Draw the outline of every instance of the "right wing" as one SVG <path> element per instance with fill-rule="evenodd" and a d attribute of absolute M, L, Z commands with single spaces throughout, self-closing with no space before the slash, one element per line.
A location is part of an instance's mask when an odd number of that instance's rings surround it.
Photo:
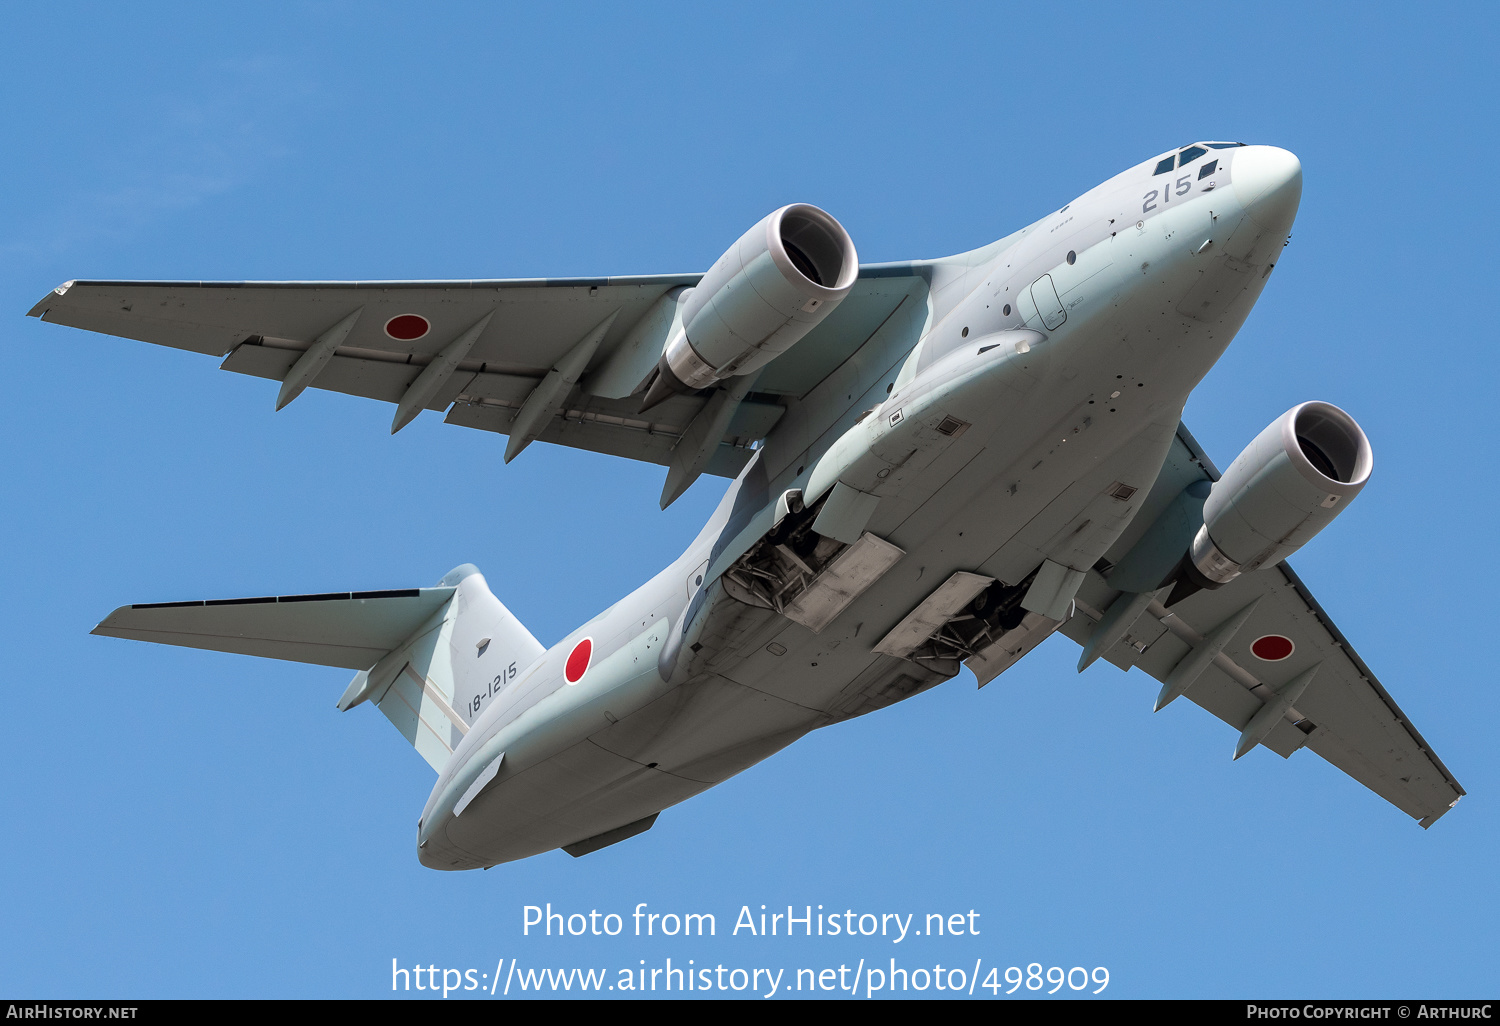
<path fill-rule="evenodd" d="M 1284 563 L 1239 576 L 1218 590 L 1199 591 L 1167 607 L 1153 600 L 1122 639 L 1102 657 L 1125 670 L 1134 665 L 1163 683 L 1207 638 L 1255 601 L 1254 609 L 1217 656 L 1181 695 L 1241 732 L 1250 728 L 1258 713 L 1276 701 L 1276 692 L 1316 666 L 1311 683 L 1258 742 L 1285 758 L 1306 746 L 1428 828 L 1466 793 L 1291 568 Z M 1109 585 L 1109 573 L 1168 505 L 1194 480 L 1216 480 L 1219 475 L 1187 430 L 1180 427 L 1163 469 L 1132 526 L 1085 579 L 1076 601 L 1078 613 L 1059 631 L 1085 645 L 1120 593 Z M 1258 657 L 1253 642 L 1270 634 L 1292 640 L 1293 651 L 1274 661 Z"/>

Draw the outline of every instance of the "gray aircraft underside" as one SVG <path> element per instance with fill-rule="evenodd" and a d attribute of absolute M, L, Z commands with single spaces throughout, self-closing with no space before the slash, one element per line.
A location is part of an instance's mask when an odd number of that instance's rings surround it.
<path fill-rule="evenodd" d="M 439 773 L 417 829 L 420 862 L 437 870 L 485 867 L 560 847 L 577 856 L 648 830 L 659 812 L 745 769 L 814 729 L 890 705 L 972 668 L 982 687 L 1056 632 L 1082 645 L 1080 669 L 1100 658 L 1162 680 L 1157 709 L 1183 695 L 1238 730 L 1235 758 L 1261 744 L 1285 757 L 1307 746 L 1428 827 L 1465 793 L 1283 560 L 1337 515 L 1366 483 L 1373 462 L 1367 439 L 1349 414 L 1325 403 L 1307 402 L 1277 418 L 1221 475 L 1179 421 L 1185 400 L 1239 330 L 1279 257 L 1301 200 L 1301 164 L 1276 147 L 1201 142 L 1133 167 L 1013 235 L 955 258 L 861 266 L 846 232 L 823 210 L 795 203 L 757 223 L 707 273 L 607 279 L 308 283 L 67 282 L 30 311 L 49 321 L 223 357 L 223 368 L 281 381 L 278 409 L 312 386 L 395 402 L 394 432 L 425 410 L 446 411 L 447 421 L 507 434 L 507 462 L 537 439 L 666 465 L 664 508 L 704 472 L 733 479 L 717 511 L 677 562 L 551 647 L 538 643 L 467 564 L 431 588 L 122 606 L 94 633 L 357 669 L 338 708 L 374 703 Z"/>

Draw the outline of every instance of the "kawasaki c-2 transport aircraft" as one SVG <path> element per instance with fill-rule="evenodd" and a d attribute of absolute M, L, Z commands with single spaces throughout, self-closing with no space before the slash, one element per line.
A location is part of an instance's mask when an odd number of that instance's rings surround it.
<path fill-rule="evenodd" d="M 648 830 L 662 811 L 753 765 L 813 730 L 902 701 L 971 668 L 982 688 L 1056 632 L 1081 645 L 1080 670 L 1099 658 L 1159 679 L 1158 710 L 1184 697 L 1232 727 L 1235 759 L 1260 744 L 1286 758 L 1307 747 L 1428 827 L 1465 793 L 1284 560 L 1333 520 L 1364 487 L 1373 467 L 1370 443 L 1351 415 L 1326 402 L 1308 401 L 1274 418 L 1221 475 L 1179 421 L 1186 399 L 1237 333 L 1280 257 L 1301 198 L 1301 164 L 1289 151 L 1204 141 L 1136 165 L 1010 236 L 957 257 L 859 266 L 853 241 L 833 217 L 810 204 L 783 206 L 752 227 L 705 273 L 588 279 L 341 282 L 67 282 L 36 304 L 33 317 L 214 356 L 224 369 L 279 381 L 278 410 L 311 386 L 395 403 L 393 432 L 430 409 L 454 424 L 505 434 L 507 462 L 537 440 L 665 465 L 664 508 L 704 473 L 732 480 L 718 510 L 674 564 L 549 648 L 536 640 L 467 564 L 422 589 L 136 604 L 111 612 L 94 634 L 356 669 L 337 708 L 375 705 L 439 774 L 416 830 L 421 864 L 443 871 L 486 867 L 557 848 L 580 856 Z"/>

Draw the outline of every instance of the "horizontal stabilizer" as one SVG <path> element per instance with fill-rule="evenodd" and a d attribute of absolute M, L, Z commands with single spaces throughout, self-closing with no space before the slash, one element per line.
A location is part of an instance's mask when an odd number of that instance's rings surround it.
<path fill-rule="evenodd" d="M 131 605 L 117 609 L 91 632 L 98 635 L 361 670 L 368 668 L 401 644 L 445 605 L 455 591 L 454 587 L 431 588 Z"/>

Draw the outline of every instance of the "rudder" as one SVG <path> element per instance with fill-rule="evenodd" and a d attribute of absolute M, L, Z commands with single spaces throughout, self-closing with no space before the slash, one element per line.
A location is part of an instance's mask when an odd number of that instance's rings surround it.
<path fill-rule="evenodd" d="M 452 752 L 487 703 L 546 650 L 490 590 L 484 577 L 472 564 L 464 564 L 445 575 L 439 585 L 455 589 L 449 600 L 403 643 L 385 655 L 372 667 L 356 675 L 337 705 L 342 711 L 371 700 L 436 771 L 441 772 Z"/>

